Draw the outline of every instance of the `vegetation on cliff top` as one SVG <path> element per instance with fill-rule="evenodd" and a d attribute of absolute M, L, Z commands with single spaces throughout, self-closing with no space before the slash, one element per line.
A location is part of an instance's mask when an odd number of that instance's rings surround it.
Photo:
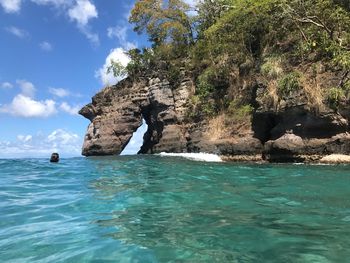
<path fill-rule="evenodd" d="M 179 76 L 181 67 L 190 72 L 196 83 L 196 92 L 191 101 L 194 115 L 212 116 L 224 111 L 233 113 L 233 104 L 236 109 L 249 109 L 250 100 L 232 89 L 245 78 L 246 82 L 252 75 L 260 77 L 261 82 L 275 87 L 278 97 L 288 96 L 289 93 L 302 88 L 303 72 L 298 70 L 303 65 L 310 65 L 311 71 L 318 75 L 317 65 L 330 69 L 339 76 L 340 81 L 322 96 L 333 106 L 338 106 L 342 99 L 347 99 L 350 86 L 350 5 L 349 0 L 219 0 L 200 0 L 194 9 L 181 0 L 138 0 L 135 5 L 128 20 L 134 25 L 134 30 L 139 33 L 146 33 L 153 47 L 140 50 L 136 49 L 128 51 L 131 61 L 125 70 L 132 79 L 155 69 L 163 70 L 174 83 Z M 116 72 L 126 73 L 116 65 Z M 307 78 L 313 77 L 310 73 Z"/>

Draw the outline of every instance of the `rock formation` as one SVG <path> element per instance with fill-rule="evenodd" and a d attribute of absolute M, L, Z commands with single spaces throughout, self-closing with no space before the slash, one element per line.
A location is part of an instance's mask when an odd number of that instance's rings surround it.
<path fill-rule="evenodd" d="M 81 109 L 80 114 L 89 119 L 91 123 L 88 128 L 83 147 L 83 155 L 87 156 L 96 155 L 105 155 L 120 154 L 131 138 L 133 134 L 142 123 L 143 118 L 146 122 L 149 128 L 144 136 L 144 143 L 139 152 L 140 153 L 152 153 L 164 151 L 175 152 L 181 152 L 185 150 L 187 142 L 186 134 L 181 124 L 183 121 L 186 110 L 186 103 L 192 88 L 192 81 L 186 77 L 174 91 L 166 79 L 150 78 L 132 82 L 129 78 L 122 81 L 116 86 L 106 88 L 94 96 L 91 103 Z"/>
<path fill-rule="evenodd" d="M 248 92 L 255 109 L 249 126 L 239 132 L 235 132 L 236 127 L 228 127 L 226 135 L 215 137 L 211 129 L 211 125 L 208 120 L 188 121 L 187 116 L 190 110 L 188 103 L 195 89 L 192 79 L 184 74 L 176 85 L 171 83 L 164 77 L 154 76 L 132 80 L 128 78 L 111 87 L 107 87 L 93 97 L 92 102 L 81 109 L 80 114 L 91 121 L 85 137 L 82 154 L 86 156 L 101 155 L 116 155 L 120 154 L 144 119 L 148 125 L 148 129 L 144 136 L 144 141 L 139 153 L 180 152 L 206 152 L 220 154 L 230 160 L 249 161 L 258 161 L 264 159 L 270 161 L 316 161 L 329 154 L 350 154 L 350 142 L 349 127 L 350 111 L 345 108 L 335 111 L 323 106 L 316 110 L 312 108 L 304 91 L 299 91 L 286 97 L 281 98 L 277 105 L 266 100 L 267 86 L 255 81 L 245 86 L 244 90 Z"/>

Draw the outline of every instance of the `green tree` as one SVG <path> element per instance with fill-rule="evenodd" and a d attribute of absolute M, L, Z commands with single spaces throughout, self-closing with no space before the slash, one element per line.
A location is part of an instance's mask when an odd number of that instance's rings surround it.
<path fill-rule="evenodd" d="M 112 74 L 116 77 L 125 77 L 127 75 L 127 71 L 125 67 L 118 61 L 110 60 L 111 64 L 107 69 L 107 73 L 114 73 Z"/>
<path fill-rule="evenodd" d="M 160 0 L 138 0 L 131 12 L 131 15 L 129 21 L 135 25 L 134 30 L 139 33 L 146 32 L 153 43 L 157 46 L 168 42 L 173 42 L 177 44 L 188 44 L 193 43 L 193 33 L 191 19 L 187 14 L 190 10 L 189 5 L 180 0 L 170 0 L 166 1 Z"/>
<path fill-rule="evenodd" d="M 217 22 L 218 19 L 227 11 L 233 8 L 232 4 L 230 0 L 201 0 L 203 1 L 199 1 L 196 7 L 197 14 L 196 21 L 199 37 L 201 37 L 201 33 Z"/>

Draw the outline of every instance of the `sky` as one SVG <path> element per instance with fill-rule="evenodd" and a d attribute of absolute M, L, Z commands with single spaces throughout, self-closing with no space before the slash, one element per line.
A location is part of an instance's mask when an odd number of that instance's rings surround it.
<path fill-rule="evenodd" d="M 147 38 L 134 33 L 128 19 L 134 0 L 0 0 L 0 158 L 47 157 L 53 152 L 59 152 L 62 157 L 80 156 L 84 135 L 89 121 L 76 113 L 80 108 L 91 101 L 91 97 L 106 85 L 114 84 L 117 80 L 112 76 L 105 73 L 111 59 L 118 60 L 125 65 L 129 62 L 124 52 L 131 48 L 137 47 L 141 48 L 148 45 Z M 132 139 L 128 147 L 127 153 L 135 153 L 139 148 L 145 128 L 144 124 L 141 134 Z"/>

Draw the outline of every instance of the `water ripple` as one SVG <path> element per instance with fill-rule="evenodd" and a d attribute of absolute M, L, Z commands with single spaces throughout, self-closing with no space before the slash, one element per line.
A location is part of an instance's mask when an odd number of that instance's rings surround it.
<path fill-rule="evenodd" d="M 251 165 L 194 162 L 177 158 L 155 156 L 62 159 L 59 164 L 51 164 L 46 160 L 37 159 L 19 160 L 0 160 L 0 262 L 242 262 L 340 262 L 349 257 L 350 208 L 348 180 L 349 166 Z"/>

